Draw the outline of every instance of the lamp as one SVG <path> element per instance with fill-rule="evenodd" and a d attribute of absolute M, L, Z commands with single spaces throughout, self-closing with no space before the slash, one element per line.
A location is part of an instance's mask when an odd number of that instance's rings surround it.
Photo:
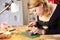
<path fill-rule="evenodd" d="M 0 16 L 5 10 L 9 10 L 11 7 L 11 12 L 18 12 L 19 10 L 18 6 L 15 4 L 13 0 L 12 0 L 8 3 L 5 3 L 5 8 L 4 9 L 0 11 Z"/>
<path fill-rule="evenodd" d="M 15 13 L 16 12 L 20 11 L 19 10 L 18 6 L 14 3 L 12 3 L 11 6 L 11 12 Z"/>

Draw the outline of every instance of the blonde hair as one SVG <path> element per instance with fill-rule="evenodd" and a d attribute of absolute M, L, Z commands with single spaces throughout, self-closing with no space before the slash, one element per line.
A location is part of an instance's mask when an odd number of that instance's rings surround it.
<path fill-rule="evenodd" d="M 46 0 L 29 0 L 28 5 L 28 9 L 29 9 L 39 6 L 41 4 L 43 4 L 44 11 L 43 14 L 44 15 L 48 17 L 51 13 L 52 11 L 51 5 L 48 4 Z"/>

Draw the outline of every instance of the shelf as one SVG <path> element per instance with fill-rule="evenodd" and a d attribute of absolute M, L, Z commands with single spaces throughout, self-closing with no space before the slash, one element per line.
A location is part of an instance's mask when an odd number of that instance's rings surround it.
<path fill-rule="evenodd" d="M 29 13 L 28 16 L 28 23 L 33 22 L 31 21 L 36 21 L 36 17 L 37 18 L 34 14 L 33 16 L 33 13 Z"/>

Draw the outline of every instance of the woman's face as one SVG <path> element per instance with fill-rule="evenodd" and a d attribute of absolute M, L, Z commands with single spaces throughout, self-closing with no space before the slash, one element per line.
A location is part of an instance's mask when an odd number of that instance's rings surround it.
<path fill-rule="evenodd" d="M 40 6 L 32 8 L 33 9 L 29 9 L 29 11 L 35 15 L 40 16 L 42 15 L 43 11 L 43 4 L 40 4 Z"/>

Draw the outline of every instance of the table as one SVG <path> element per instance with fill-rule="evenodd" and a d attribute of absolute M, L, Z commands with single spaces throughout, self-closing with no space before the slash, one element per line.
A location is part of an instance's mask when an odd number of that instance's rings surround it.
<path fill-rule="evenodd" d="M 20 35 L 15 34 L 15 33 L 22 32 L 23 32 L 29 29 L 33 29 L 31 28 L 32 27 L 28 28 L 25 26 L 18 26 L 14 27 L 17 29 L 14 31 L 13 30 L 14 34 L 12 34 L 10 39 L 6 39 L 7 40 L 60 40 L 60 35 L 58 38 L 58 34 L 56 38 L 56 35 L 42 35 L 39 37 L 31 39 L 31 38 Z M 1 39 L 0 38 L 0 40 L 1 40 Z M 5 40 L 5 39 L 4 39 L 4 40 Z"/>

